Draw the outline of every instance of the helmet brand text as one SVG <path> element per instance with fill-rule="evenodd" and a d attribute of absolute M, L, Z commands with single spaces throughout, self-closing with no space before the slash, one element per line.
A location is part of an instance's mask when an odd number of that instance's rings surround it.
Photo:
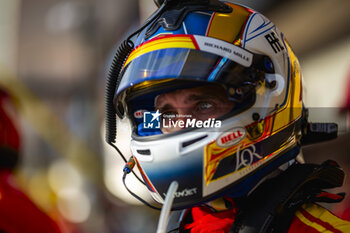
<path fill-rule="evenodd" d="M 242 140 L 245 137 L 246 133 L 245 129 L 243 128 L 235 128 L 227 132 L 226 132 L 219 137 L 216 142 L 218 146 L 223 147 L 228 147 L 236 144 Z"/>
<path fill-rule="evenodd" d="M 195 195 L 197 192 L 197 188 L 193 188 L 189 189 L 185 189 L 181 191 L 177 192 L 176 191 L 174 195 L 175 197 L 176 198 L 185 197 Z M 163 194 L 166 198 L 166 193 L 164 193 Z"/>

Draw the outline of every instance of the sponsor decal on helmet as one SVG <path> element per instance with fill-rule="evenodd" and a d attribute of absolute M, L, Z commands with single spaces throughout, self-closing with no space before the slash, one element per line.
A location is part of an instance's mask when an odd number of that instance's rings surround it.
<path fill-rule="evenodd" d="M 175 192 L 174 197 L 177 198 L 185 197 L 190 196 L 197 194 L 197 188 L 187 188 L 181 191 Z M 166 197 L 166 193 L 163 193 L 164 197 Z"/>
<path fill-rule="evenodd" d="M 257 161 L 263 158 L 260 154 L 256 153 L 256 148 L 254 144 L 250 144 L 249 146 L 242 150 L 241 149 L 241 144 L 238 148 L 236 154 L 236 159 L 235 170 L 233 171 L 238 171 L 239 169 L 247 167 L 251 165 Z"/>
<path fill-rule="evenodd" d="M 143 118 L 144 111 L 145 113 L 147 110 L 140 109 L 142 110 L 138 110 L 134 112 L 134 118 L 139 119 Z"/>
<path fill-rule="evenodd" d="M 200 50 L 212 53 L 220 56 L 229 58 L 229 59 L 238 63 L 244 66 L 249 67 L 252 63 L 252 61 L 253 55 L 249 52 L 243 49 L 242 48 L 218 39 L 207 37 L 196 35 L 194 37 L 200 49 Z"/>
<path fill-rule="evenodd" d="M 279 40 L 276 36 L 274 32 L 272 32 L 266 35 L 265 36 L 265 37 L 267 41 L 270 45 L 274 52 L 275 53 L 281 52 L 281 51 L 285 49 L 282 45 Z"/>
<path fill-rule="evenodd" d="M 242 140 L 246 135 L 246 133 L 245 129 L 241 127 L 238 127 L 233 129 L 228 132 L 226 132 L 219 136 L 217 140 L 216 139 L 216 144 L 221 147 L 229 147 L 236 144 Z"/>

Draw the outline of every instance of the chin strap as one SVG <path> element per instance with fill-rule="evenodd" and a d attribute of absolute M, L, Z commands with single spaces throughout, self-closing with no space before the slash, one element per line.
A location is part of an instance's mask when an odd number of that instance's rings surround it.
<path fill-rule="evenodd" d="M 268 180 L 263 183 L 247 197 L 240 207 L 237 216 L 229 233 L 262 233 L 287 232 L 295 213 L 304 203 L 311 202 L 326 202 L 330 203 L 343 201 L 345 193 L 333 194 L 322 191 L 324 189 L 339 187 L 343 185 L 344 178 L 345 174 L 336 162 L 329 160 L 320 165 L 310 164 L 296 164 L 292 166 L 280 175 L 274 178 Z"/>

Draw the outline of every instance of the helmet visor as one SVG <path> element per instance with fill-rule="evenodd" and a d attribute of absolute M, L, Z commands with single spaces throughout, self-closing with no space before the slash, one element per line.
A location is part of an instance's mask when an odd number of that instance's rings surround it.
<path fill-rule="evenodd" d="M 254 63 L 251 67 L 246 67 L 235 62 L 225 57 L 218 56 L 218 55 L 203 51 L 185 48 L 169 48 L 152 51 L 136 58 L 125 67 L 122 72 L 122 78 L 117 91 L 116 94 L 117 95 L 126 88 L 145 81 L 172 78 L 176 78 L 214 82 L 224 83 L 235 87 L 240 86 L 245 82 L 254 82 L 259 79 L 263 79 L 264 72 L 253 67 Z M 255 57 L 259 57 L 257 54 Z"/>
<path fill-rule="evenodd" d="M 126 113 L 134 125 L 134 131 L 137 135 L 144 136 L 176 132 L 180 128 L 189 128 L 185 126 L 198 126 L 192 119 L 204 121 L 233 115 L 246 109 L 254 103 L 256 87 L 264 80 L 265 71 L 254 66 L 246 67 L 226 58 L 205 51 L 183 48 L 170 48 L 149 52 L 132 60 L 122 71 L 122 78 L 115 97 L 115 106 L 119 117 Z M 184 120 L 184 124 L 179 123 L 179 119 Z M 158 124 L 154 128 L 152 123 Z M 186 125 L 188 121 L 192 123 Z M 210 125 L 215 124 L 211 121 Z"/>

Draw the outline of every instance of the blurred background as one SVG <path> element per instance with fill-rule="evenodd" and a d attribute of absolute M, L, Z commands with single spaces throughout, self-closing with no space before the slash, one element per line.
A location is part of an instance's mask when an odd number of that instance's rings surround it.
<path fill-rule="evenodd" d="M 159 213 L 141 205 L 126 192 L 121 182 L 122 169 L 124 164 L 116 152 L 104 143 L 104 92 L 105 80 L 109 65 L 118 45 L 129 33 L 134 31 L 156 8 L 152 0 L 49 0 L 0 0 L 0 85 L 9 89 L 19 100 L 18 107 L 22 132 L 22 155 L 21 162 L 16 174 L 21 186 L 44 211 L 57 220 L 64 232 L 100 233 L 114 233 L 155 232 Z M 304 151 L 306 161 L 321 162 L 329 158 L 336 159 L 348 172 L 350 163 L 349 124 L 348 111 L 345 106 L 350 107 L 350 32 L 350 1 L 344 0 L 292 0 L 267 0 L 263 1 L 243 0 L 237 2 L 258 10 L 274 22 L 285 35 L 298 57 L 301 64 L 304 78 L 306 105 L 310 107 L 310 118 L 314 121 L 337 121 L 340 127 L 340 135 L 337 140 L 306 147 Z M 129 129 L 118 127 L 118 141 L 123 152 L 128 155 Z M 343 204 L 337 204 L 332 209 L 338 214 L 344 214 L 350 201 L 346 200 Z M 132 177 L 128 177 L 127 182 L 133 190 L 141 188 Z M 350 189 L 350 182 L 346 181 L 343 190 Z M 140 193 L 149 198 L 143 189 Z"/>

